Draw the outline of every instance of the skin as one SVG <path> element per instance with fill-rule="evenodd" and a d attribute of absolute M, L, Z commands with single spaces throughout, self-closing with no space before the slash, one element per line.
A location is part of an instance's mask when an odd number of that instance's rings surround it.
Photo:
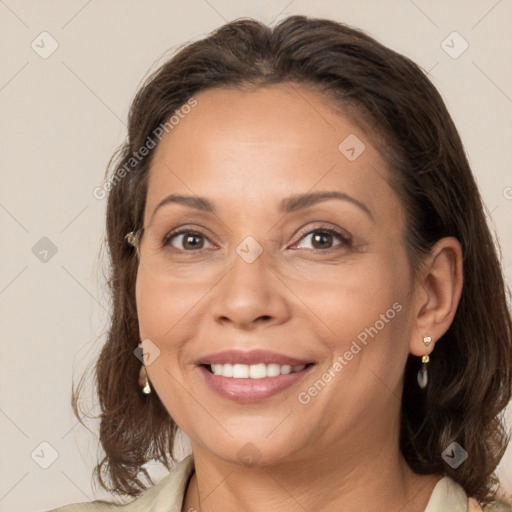
<path fill-rule="evenodd" d="M 255 89 L 205 91 L 195 96 L 198 105 L 165 136 L 156 150 L 150 173 L 136 294 L 141 340 L 150 339 L 161 353 L 147 369 L 151 385 L 177 424 L 191 439 L 196 469 L 188 487 L 182 510 L 219 511 L 304 510 L 343 511 L 424 510 L 440 475 L 421 476 L 412 472 L 402 457 L 398 446 L 400 403 L 404 367 L 409 354 L 420 356 L 431 353 L 453 319 L 462 286 L 461 248 L 454 238 L 441 239 L 422 263 L 419 275 L 413 274 L 404 241 L 405 219 L 399 198 L 389 184 L 390 171 L 367 134 L 333 108 L 332 100 L 316 92 L 290 83 Z M 202 356 L 228 349 L 250 350 L 258 347 L 317 363 L 298 384 L 260 402 L 241 404 L 215 394 L 202 379 L 195 361 Z M 401 308 L 307 405 L 298 401 L 298 393 L 306 391 L 348 350 L 363 330 L 372 326 L 397 302 Z M 283 197 L 319 191 L 339 191 L 364 204 L 369 213 L 351 201 L 331 199 L 285 215 L 278 208 Z M 174 252 L 166 252 L 165 267 L 155 245 L 171 230 L 181 226 L 205 232 L 201 251 L 183 245 L 183 236 L 173 238 Z M 153 211 L 169 193 L 206 197 L 216 207 L 216 214 L 201 212 L 180 204 L 168 204 Z M 247 263 L 235 250 L 248 235 L 254 238 L 264 251 L 253 263 Z M 365 150 L 350 162 L 337 147 L 351 133 L 365 143 Z M 316 245 L 314 236 L 325 227 L 339 229 L 352 240 L 348 244 L 333 236 Z M 252 466 L 244 465 L 236 453 L 250 441 L 259 460 Z M 423 336 L 432 336 L 432 344 L 425 346 Z"/>

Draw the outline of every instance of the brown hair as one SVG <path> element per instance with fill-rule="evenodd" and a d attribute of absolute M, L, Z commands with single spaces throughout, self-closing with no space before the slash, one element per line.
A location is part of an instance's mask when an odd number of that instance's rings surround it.
<path fill-rule="evenodd" d="M 292 16 L 272 28 L 247 18 L 226 24 L 207 37 L 184 47 L 146 80 L 133 101 L 129 117 L 128 138 L 112 159 L 107 214 L 107 241 L 111 263 L 109 283 L 113 302 L 109 334 L 96 365 L 96 381 L 101 409 L 100 439 L 106 455 L 96 469 L 102 485 L 116 493 L 136 496 L 145 488 L 143 463 L 155 459 L 170 467 L 177 427 L 155 393 L 143 397 L 137 386 L 140 361 L 132 354 L 140 340 L 134 290 L 138 263 L 133 249 L 125 240 L 125 234 L 142 227 L 148 176 L 153 151 L 139 161 L 120 179 L 113 180 L 152 134 L 196 93 L 215 87 L 255 87 L 284 82 L 313 87 L 329 94 L 344 113 L 354 113 L 386 143 L 380 148 L 394 173 L 394 184 L 407 216 L 406 238 L 413 268 L 441 237 L 454 236 L 462 243 L 465 282 L 461 300 L 452 325 L 439 343 L 429 365 L 429 383 L 425 391 L 416 386 L 419 358 L 408 357 L 402 403 L 400 446 L 410 468 L 419 473 L 445 473 L 463 486 L 468 495 L 488 504 L 497 481 L 493 474 L 509 440 L 498 416 L 510 400 L 512 327 L 506 301 L 506 290 L 495 245 L 486 222 L 483 205 L 456 128 L 440 96 L 423 71 L 409 59 L 390 50 L 362 32 L 333 21 Z M 455 470 L 443 461 L 442 452 L 454 440 L 468 452 L 468 460 Z"/>

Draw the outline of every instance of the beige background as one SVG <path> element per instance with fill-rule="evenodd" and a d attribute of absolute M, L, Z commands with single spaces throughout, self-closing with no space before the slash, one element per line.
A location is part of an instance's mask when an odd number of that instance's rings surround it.
<path fill-rule="evenodd" d="M 0 458 L 0 511 L 41 511 L 73 501 L 85 501 L 98 495 L 91 486 L 91 469 L 97 456 L 96 437 L 77 424 L 69 406 L 73 369 L 78 377 L 97 351 L 107 322 L 108 298 L 101 284 L 102 267 L 99 258 L 105 202 L 94 198 L 91 191 L 102 183 L 105 165 L 114 149 L 124 139 L 127 110 L 140 81 L 158 58 L 185 42 L 199 38 L 226 21 L 246 15 L 268 22 L 296 13 L 332 18 L 362 28 L 385 44 L 409 56 L 427 70 L 444 97 L 460 131 L 492 219 L 502 243 L 507 281 L 512 283 L 512 170 L 512 71 L 512 2 L 506 0 L 450 1 L 403 0 L 381 1 L 259 1 L 209 0 L 136 2 L 115 0 L 46 1 L 0 0 L 0 123 L 2 183 L 0 201 L 0 221 L 2 236 L 2 259 L 0 267 L 0 291 L 2 355 L 0 421 L 2 454 Z M 512 449 L 499 467 L 505 486 L 512 490 Z M 465 39 L 470 47 L 457 58 L 451 58 L 440 45 L 455 30 L 461 35 L 447 40 L 453 53 L 462 50 Z M 39 55 L 52 50 L 50 36 L 39 36 L 46 30 L 59 46 L 47 59 Z M 46 236 L 58 251 L 53 255 L 48 241 L 38 242 Z"/>

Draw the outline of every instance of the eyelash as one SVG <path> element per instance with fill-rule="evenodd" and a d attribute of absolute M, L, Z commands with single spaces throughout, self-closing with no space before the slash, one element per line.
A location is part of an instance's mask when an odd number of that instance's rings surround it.
<path fill-rule="evenodd" d="M 324 227 L 316 227 L 318 228 L 311 229 L 304 231 L 299 234 L 299 240 L 296 245 L 304 238 L 308 235 L 315 233 L 330 234 L 336 237 L 340 240 L 341 244 L 337 246 L 332 247 L 325 249 L 307 249 L 309 250 L 321 252 L 328 252 L 332 251 L 339 250 L 344 247 L 351 247 L 351 238 L 345 233 L 341 231 L 334 228 Z"/>
<path fill-rule="evenodd" d="M 321 252 L 328 252 L 351 246 L 351 238 L 344 233 L 334 228 L 323 227 L 320 227 L 299 233 L 299 241 L 294 244 L 295 247 L 300 241 L 308 235 L 315 233 L 320 233 L 324 234 L 327 233 L 339 238 L 341 244 L 336 246 L 324 249 L 308 249 L 306 250 Z M 163 248 L 168 247 L 172 239 L 183 234 L 193 235 L 203 237 L 211 243 L 206 235 L 199 231 L 187 229 L 181 229 L 171 232 L 167 235 L 166 235 L 162 243 Z M 186 250 L 173 248 L 174 250 L 191 253 L 202 251 L 204 249 L 192 250 Z"/>

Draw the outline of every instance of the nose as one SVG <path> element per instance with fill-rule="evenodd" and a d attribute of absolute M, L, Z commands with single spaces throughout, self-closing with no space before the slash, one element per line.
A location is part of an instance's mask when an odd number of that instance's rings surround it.
<path fill-rule="evenodd" d="M 212 298 L 211 310 L 215 322 L 247 330 L 253 330 L 262 325 L 279 325 L 287 321 L 290 316 L 290 304 L 287 298 L 287 289 L 274 270 L 270 268 L 263 254 L 250 264 L 237 254 L 235 254 L 233 265 L 216 288 L 216 293 Z"/>

